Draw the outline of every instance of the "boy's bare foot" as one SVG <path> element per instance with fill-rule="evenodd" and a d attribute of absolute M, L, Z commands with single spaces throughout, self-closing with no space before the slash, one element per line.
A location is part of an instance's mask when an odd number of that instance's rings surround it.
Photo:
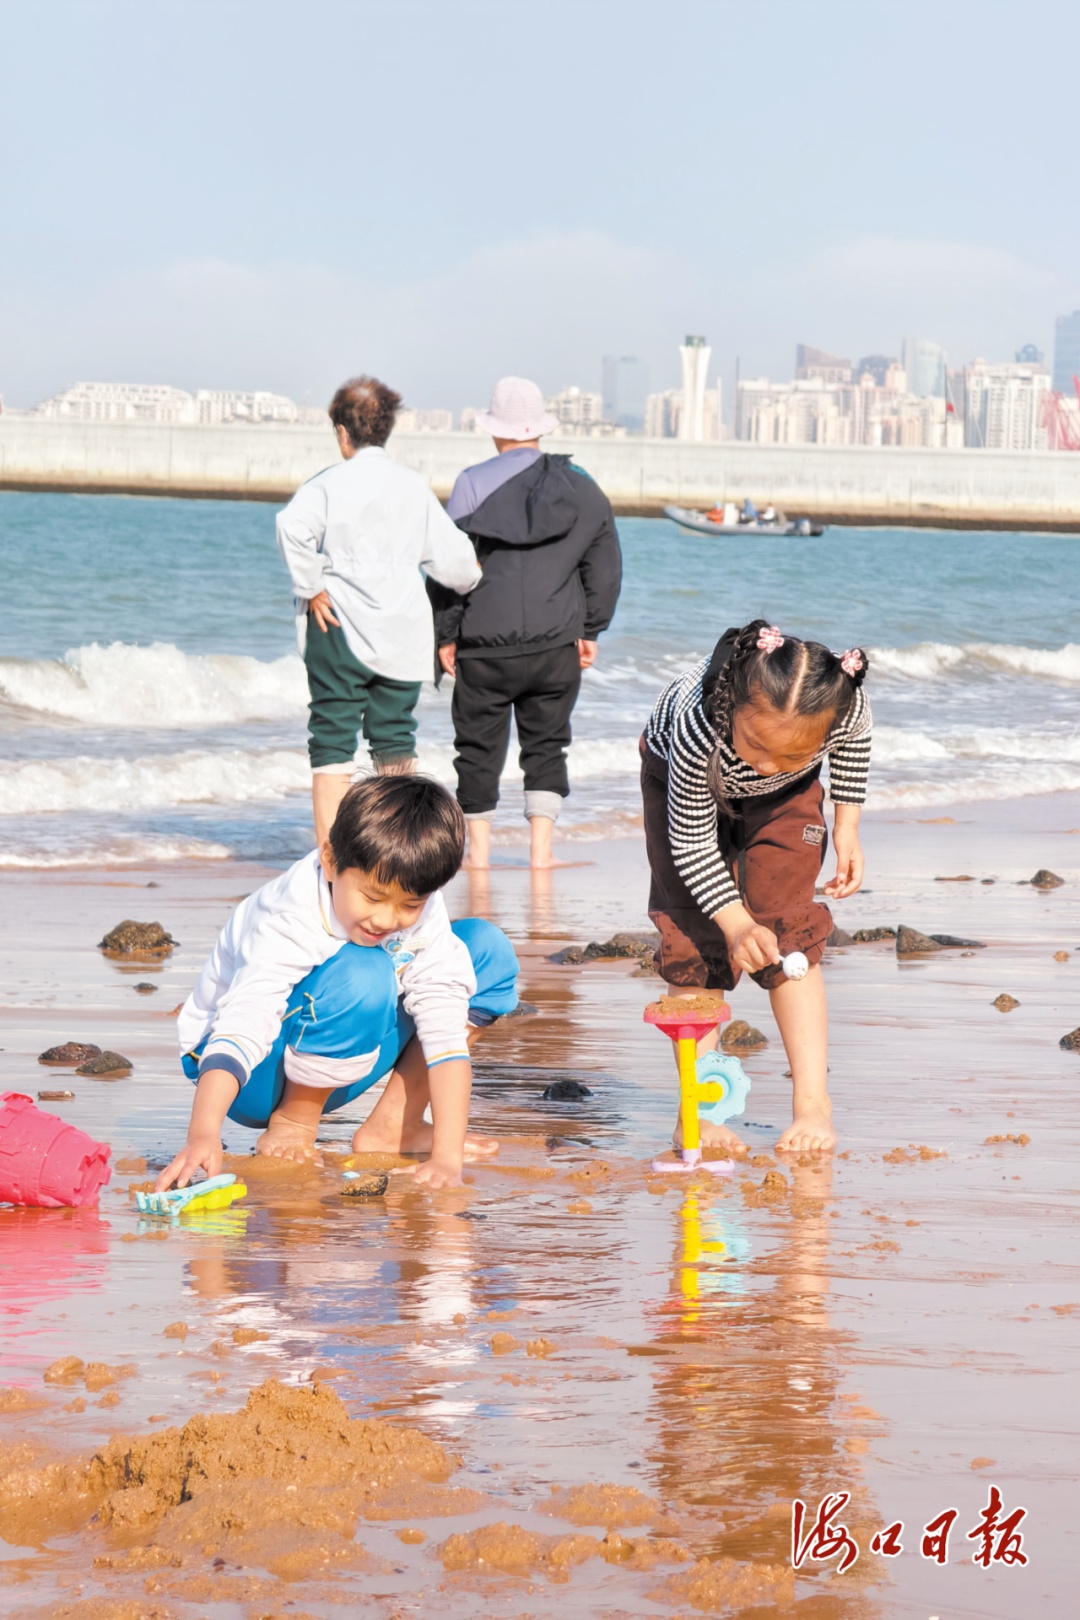
<path fill-rule="evenodd" d="M 804 1151 L 829 1150 L 834 1147 L 837 1139 L 829 1113 L 814 1111 L 798 1115 L 793 1120 L 791 1125 L 781 1136 L 776 1144 L 777 1151 L 795 1152 Z"/>
<path fill-rule="evenodd" d="M 369 1119 L 356 1130 L 352 1142 L 353 1153 L 375 1152 L 403 1154 L 423 1154 L 431 1152 L 433 1143 L 433 1126 L 424 1120 L 413 1126 L 379 1130 Z M 464 1142 L 464 1157 L 467 1162 L 497 1154 L 499 1150 L 498 1139 L 467 1133 Z"/>
<path fill-rule="evenodd" d="M 747 1146 L 726 1126 L 700 1119 L 699 1124 L 700 1142 L 702 1147 L 719 1148 L 740 1157 L 748 1152 Z M 675 1148 L 682 1148 L 682 1127 L 680 1118 L 673 1133 L 672 1141 Z"/>
<path fill-rule="evenodd" d="M 314 1158 L 318 1124 L 306 1125 L 287 1118 L 279 1110 L 271 1114 L 266 1130 L 257 1139 L 255 1153 L 295 1161 L 302 1161 Z"/>

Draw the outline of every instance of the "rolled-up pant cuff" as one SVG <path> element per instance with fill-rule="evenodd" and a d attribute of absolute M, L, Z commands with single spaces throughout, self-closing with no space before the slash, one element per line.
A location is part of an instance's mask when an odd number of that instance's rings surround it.
<path fill-rule="evenodd" d="M 557 821 L 562 808 L 563 796 L 557 792 L 533 789 L 525 791 L 525 804 L 524 813 L 527 820 L 540 817 Z"/>
<path fill-rule="evenodd" d="M 484 821 L 489 823 L 493 821 L 496 815 L 496 811 L 494 808 L 489 810 L 474 812 L 464 812 L 466 822 L 480 821 Z"/>

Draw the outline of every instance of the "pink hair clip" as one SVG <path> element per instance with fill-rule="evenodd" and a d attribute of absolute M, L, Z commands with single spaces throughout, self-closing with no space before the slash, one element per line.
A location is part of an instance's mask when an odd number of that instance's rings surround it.
<path fill-rule="evenodd" d="M 776 625 L 761 629 L 756 644 L 757 650 L 770 654 L 778 650 L 784 643 L 784 638 Z"/>
<path fill-rule="evenodd" d="M 859 648 L 853 648 L 845 651 L 841 658 L 841 666 L 845 674 L 852 678 L 863 666 L 863 657 Z"/>

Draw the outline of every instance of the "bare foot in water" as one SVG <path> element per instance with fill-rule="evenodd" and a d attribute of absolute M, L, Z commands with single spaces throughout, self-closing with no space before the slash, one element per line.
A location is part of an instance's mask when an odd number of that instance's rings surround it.
<path fill-rule="evenodd" d="M 815 1111 L 797 1115 L 790 1126 L 781 1136 L 776 1144 L 777 1151 L 790 1152 L 829 1150 L 834 1148 L 837 1138 L 828 1112 Z"/>
<path fill-rule="evenodd" d="M 356 1130 L 352 1142 L 352 1152 L 358 1153 L 427 1154 L 431 1152 L 433 1141 L 433 1125 L 425 1121 L 409 1126 L 402 1124 L 397 1128 L 380 1129 L 369 1119 Z M 464 1159 L 470 1162 L 497 1154 L 499 1150 L 498 1139 L 467 1133 L 464 1143 Z"/>
<path fill-rule="evenodd" d="M 725 1125 L 720 1125 L 704 1120 L 700 1120 L 699 1127 L 701 1147 L 717 1148 L 725 1150 L 735 1156 L 744 1156 L 748 1150 L 746 1145 Z M 674 1148 L 682 1148 L 682 1126 L 680 1117 L 676 1124 L 672 1139 Z"/>
<path fill-rule="evenodd" d="M 279 1110 L 271 1114 L 266 1130 L 257 1139 L 255 1150 L 257 1154 L 295 1161 L 306 1161 L 314 1158 L 318 1125 L 305 1125 L 285 1117 Z"/>

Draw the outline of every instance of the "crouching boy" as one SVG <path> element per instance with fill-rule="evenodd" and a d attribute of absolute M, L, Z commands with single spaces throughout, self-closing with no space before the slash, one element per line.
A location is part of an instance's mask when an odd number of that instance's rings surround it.
<path fill-rule="evenodd" d="M 429 1154 L 414 1171 L 416 1182 L 434 1188 L 460 1185 L 464 1157 L 495 1151 L 496 1143 L 466 1136 L 471 1080 L 469 1042 L 479 1029 L 516 1007 L 517 961 L 508 939 L 495 925 L 477 918 L 451 923 L 440 890 L 457 873 L 464 853 L 464 817 L 443 787 L 420 776 L 382 776 L 363 781 L 348 790 L 325 844 L 243 901 L 224 929 L 178 1019 L 183 1068 L 197 1086 L 186 1145 L 158 1178 L 157 1189 L 186 1184 L 199 1166 L 212 1176 L 220 1171 L 224 1120 L 262 1129 L 256 1152 L 292 1158 L 312 1156 L 322 1114 L 339 1109 L 389 1075 L 384 1093 L 353 1139 L 353 1150 Z"/>

